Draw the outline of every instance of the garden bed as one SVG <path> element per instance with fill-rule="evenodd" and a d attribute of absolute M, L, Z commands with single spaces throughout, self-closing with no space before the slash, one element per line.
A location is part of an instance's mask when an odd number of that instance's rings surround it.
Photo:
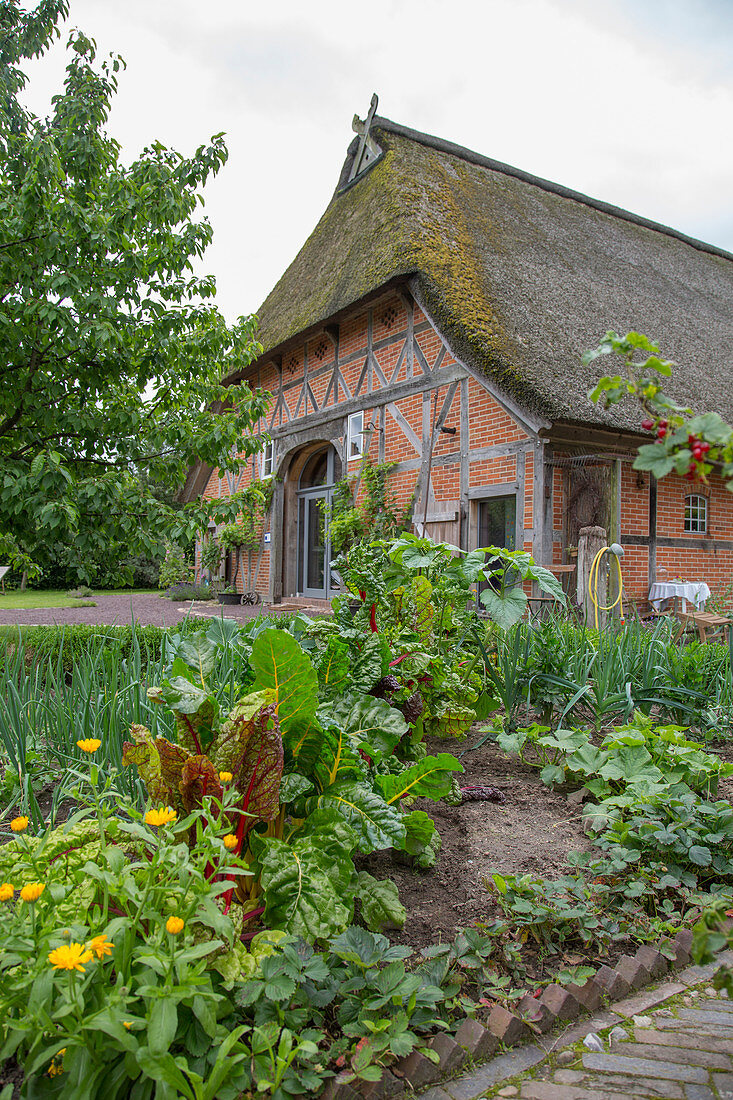
<path fill-rule="evenodd" d="M 507 757 L 495 744 L 489 743 L 474 751 L 466 751 L 461 758 L 465 771 L 460 777 L 461 786 L 489 785 L 498 789 L 507 799 L 502 805 L 487 801 L 465 802 L 457 807 L 421 799 L 414 804 L 432 815 L 441 836 L 442 847 L 435 869 L 421 872 L 399 861 L 399 853 L 389 850 L 375 853 L 363 860 L 363 867 L 379 878 L 389 877 L 395 882 L 408 915 L 404 930 L 389 932 L 390 940 L 419 948 L 444 940 L 452 940 L 459 929 L 496 916 L 496 907 L 483 881 L 493 870 L 505 874 L 533 873 L 547 876 L 560 875 L 568 869 L 567 856 L 570 851 L 588 850 L 591 846 L 583 830 L 580 808 L 569 804 L 565 797 L 543 786 L 538 771 L 527 766 L 518 758 Z M 428 742 L 428 752 L 447 751 L 446 741 Z M 476 730 L 470 732 L 465 744 L 470 747 L 479 737 Z"/>

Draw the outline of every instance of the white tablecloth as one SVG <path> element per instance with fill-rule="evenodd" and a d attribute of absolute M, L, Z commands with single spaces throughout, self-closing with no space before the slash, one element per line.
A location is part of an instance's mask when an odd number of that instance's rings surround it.
<path fill-rule="evenodd" d="M 681 610 L 686 611 L 689 600 L 697 609 L 701 609 L 711 594 L 708 585 L 704 582 L 655 582 L 651 587 L 649 593 L 649 600 L 655 610 L 659 610 L 664 600 L 678 596 L 682 602 Z"/>

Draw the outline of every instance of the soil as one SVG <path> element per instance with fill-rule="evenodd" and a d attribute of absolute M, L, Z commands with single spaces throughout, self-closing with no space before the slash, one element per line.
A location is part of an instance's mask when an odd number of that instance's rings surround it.
<path fill-rule="evenodd" d="M 22 1067 L 12 1058 L 0 1066 L 0 1090 L 4 1089 L 8 1084 L 13 1084 L 13 1091 L 11 1096 L 11 1100 L 19 1100 L 24 1079 L 24 1075 Z"/>
<path fill-rule="evenodd" d="M 424 809 L 433 817 L 442 839 L 442 848 L 435 869 L 422 873 L 400 862 L 398 854 L 390 851 L 375 853 L 359 861 L 359 867 L 379 878 L 390 877 L 398 886 L 400 898 L 409 915 L 403 931 L 389 933 L 390 940 L 419 948 L 444 940 L 452 940 L 460 929 L 499 915 L 484 882 L 494 870 L 504 874 L 530 873 L 547 877 L 558 876 L 568 870 L 567 853 L 591 848 L 583 829 L 580 807 L 570 804 L 562 794 L 551 791 L 541 783 L 538 771 L 515 759 L 508 759 L 497 746 L 489 743 L 474 751 L 466 751 L 460 758 L 465 771 L 459 778 L 461 785 L 490 785 L 505 794 L 506 803 L 467 802 L 455 807 L 439 802 L 417 800 L 414 808 Z M 444 740 L 427 746 L 429 752 L 450 751 Z M 465 745 L 470 746 L 476 735 L 470 732 Z M 462 750 L 460 744 L 453 749 L 457 756 Z"/>

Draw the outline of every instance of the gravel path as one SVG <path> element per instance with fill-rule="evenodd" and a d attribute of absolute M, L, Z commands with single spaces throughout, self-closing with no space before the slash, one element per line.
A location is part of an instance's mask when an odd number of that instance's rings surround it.
<path fill-rule="evenodd" d="M 24 624 L 47 625 L 81 623 L 100 625 L 117 625 L 130 623 L 133 619 L 141 625 L 174 626 L 190 614 L 206 617 L 217 617 L 221 615 L 241 621 L 249 620 L 266 610 L 262 605 L 252 606 L 229 605 L 222 607 L 217 602 L 179 603 L 160 596 L 156 593 L 133 594 L 121 592 L 116 594 L 95 596 L 96 607 L 44 608 L 0 611 L 0 624 Z"/>

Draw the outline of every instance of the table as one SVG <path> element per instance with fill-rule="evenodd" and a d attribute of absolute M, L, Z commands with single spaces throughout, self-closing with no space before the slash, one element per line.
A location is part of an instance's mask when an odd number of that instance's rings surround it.
<path fill-rule="evenodd" d="M 705 601 L 710 597 L 711 593 L 708 585 L 704 582 L 655 582 L 649 589 L 649 600 L 656 611 L 660 610 L 662 603 L 667 599 L 678 597 L 682 602 L 682 612 L 686 611 L 688 599 L 698 609 L 704 608 Z"/>

